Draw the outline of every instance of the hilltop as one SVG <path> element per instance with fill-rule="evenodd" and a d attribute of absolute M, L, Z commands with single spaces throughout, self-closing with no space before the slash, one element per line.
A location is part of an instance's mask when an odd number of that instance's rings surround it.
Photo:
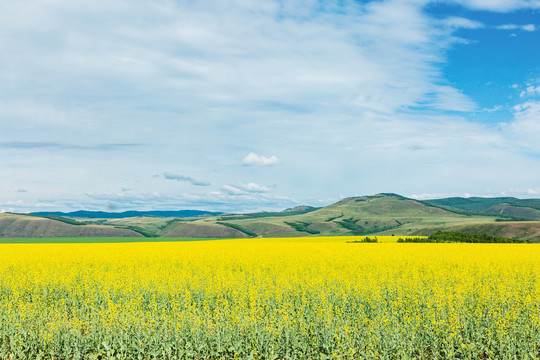
<path fill-rule="evenodd" d="M 439 230 L 450 230 L 466 232 L 476 232 L 509 237 L 517 237 L 532 241 L 540 241 L 540 221 L 515 221 L 520 220 L 540 220 L 536 212 L 540 213 L 540 200 L 523 200 L 512 198 L 454 198 L 420 201 L 389 193 L 367 196 L 349 197 L 324 207 L 299 206 L 277 212 L 261 212 L 245 214 L 232 214 L 190 211 L 167 212 L 159 215 L 155 212 L 139 213 L 126 211 L 123 218 L 115 213 L 94 213 L 86 212 L 35 214 L 0 214 L 0 237 L 124 236 L 212 238 L 279 237 L 365 235 L 428 235 Z M 97 216 L 103 214 L 102 219 Z"/>

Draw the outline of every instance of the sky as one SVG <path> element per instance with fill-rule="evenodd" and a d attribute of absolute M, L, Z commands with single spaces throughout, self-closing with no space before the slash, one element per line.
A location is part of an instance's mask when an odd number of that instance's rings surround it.
<path fill-rule="evenodd" d="M 385 0 L 363 1 L 341 0 L 152 0 L 0 0 L 0 212 L 96 210 L 114 211 L 194 209 L 236 212 L 285 209 L 299 205 L 323 206 L 347 197 L 391 192 L 418 199 L 458 196 L 513 196 L 521 198 L 540 197 L 540 0 Z"/>

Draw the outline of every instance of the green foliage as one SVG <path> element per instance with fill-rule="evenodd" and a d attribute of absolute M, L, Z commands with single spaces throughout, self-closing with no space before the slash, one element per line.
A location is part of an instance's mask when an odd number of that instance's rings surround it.
<path fill-rule="evenodd" d="M 145 237 L 158 237 L 158 235 L 157 234 L 146 229 L 144 229 L 138 226 L 128 225 L 126 226 L 114 226 L 118 228 L 131 230 L 140 234 L 144 236 Z"/>
<path fill-rule="evenodd" d="M 167 227 L 178 222 L 186 222 L 186 221 L 185 219 L 177 218 L 172 218 L 174 219 L 167 220 L 165 225 L 161 226 L 162 229 Z M 188 221 L 193 221 L 191 220 L 187 220 Z"/>
<path fill-rule="evenodd" d="M 406 242 L 411 243 L 523 243 L 523 240 L 490 235 L 486 234 L 468 233 L 449 231 L 439 231 L 426 238 L 400 238 L 396 241 L 400 243 Z"/>
<path fill-rule="evenodd" d="M 501 217 L 496 219 L 495 218 L 495 222 L 505 222 L 522 221 L 528 221 L 531 219 L 523 218 L 524 217 L 507 216 L 501 215 Z"/>
<path fill-rule="evenodd" d="M 358 219 L 356 219 L 352 218 L 347 218 L 336 222 L 346 229 L 350 230 L 351 234 L 355 236 L 377 233 L 383 231 L 395 228 L 395 226 L 380 226 L 376 225 L 370 226 L 362 226 L 357 224 Z"/>
<path fill-rule="evenodd" d="M 369 230 L 368 230 L 362 226 L 355 223 L 359 220 L 357 220 L 351 217 L 352 218 L 347 218 L 336 222 L 346 229 L 350 230 L 352 235 L 363 235 L 369 233 Z"/>
<path fill-rule="evenodd" d="M 302 232 L 306 232 L 310 234 L 320 234 L 320 231 L 308 228 L 311 223 L 307 222 L 289 222 L 285 221 L 284 223 L 288 225 L 297 231 Z"/>
<path fill-rule="evenodd" d="M 77 226 L 91 224 L 93 223 L 85 221 L 85 222 L 75 220 L 75 219 L 63 217 L 55 215 L 41 215 L 43 216 L 29 214 L 29 216 L 39 217 L 42 218 L 46 218 L 52 220 L 59 221 L 67 224 L 74 225 L 79 225 Z"/>
<path fill-rule="evenodd" d="M 326 221 L 329 222 L 335 220 L 339 218 L 341 218 L 345 215 L 341 214 L 340 215 L 328 218 Z"/>
<path fill-rule="evenodd" d="M 351 241 L 347 241 L 347 243 L 378 243 L 377 237 L 370 237 L 366 236 L 365 238 L 358 240 Z"/>
<path fill-rule="evenodd" d="M 255 237 L 259 235 L 255 233 L 245 229 L 241 226 L 237 224 L 231 223 L 221 222 L 217 222 L 217 224 L 231 228 L 235 229 L 248 235 L 248 236 Z"/>

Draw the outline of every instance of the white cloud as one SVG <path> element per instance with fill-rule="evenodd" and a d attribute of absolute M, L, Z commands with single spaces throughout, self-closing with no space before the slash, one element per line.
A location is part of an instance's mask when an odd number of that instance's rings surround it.
<path fill-rule="evenodd" d="M 494 107 L 490 108 L 484 108 L 483 111 L 490 113 L 498 112 L 504 108 L 502 105 L 495 105 Z"/>
<path fill-rule="evenodd" d="M 540 1 L 536 0 L 449 0 L 449 2 L 457 3 L 469 8 L 477 10 L 484 10 L 502 12 L 506 12 L 513 11 L 521 9 L 536 9 L 540 8 Z"/>
<path fill-rule="evenodd" d="M 535 87 L 533 86 L 527 86 L 527 88 L 523 91 L 520 93 L 520 97 L 530 96 L 534 96 L 538 94 L 540 94 L 540 86 Z"/>
<path fill-rule="evenodd" d="M 514 116 L 514 121 L 504 126 L 504 129 L 508 131 L 510 136 L 522 147 L 531 149 L 535 151 L 540 151 L 540 145 L 539 141 L 540 137 L 540 101 L 528 101 L 528 102 L 514 106 L 513 110 Z"/>
<path fill-rule="evenodd" d="M 513 24 L 507 24 L 503 25 L 497 26 L 497 29 L 502 30 L 512 30 L 519 29 L 520 27 L 520 26 Z"/>
<path fill-rule="evenodd" d="M 247 191 L 250 192 L 263 193 L 268 192 L 271 190 L 269 188 L 265 186 L 260 185 L 251 182 L 247 184 L 241 184 L 242 188 Z"/>
<path fill-rule="evenodd" d="M 525 31 L 530 32 L 536 31 L 536 28 L 534 24 L 521 25 L 511 24 L 506 24 L 498 26 L 497 25 L 497 29 L 502 30 L 521 30 Z"/>
<path fill-rule="evenodd" d="M 469 98 L 453 87 L 449 86 L 438 86 L 433 98 L 432 102 L 434 107 L 441 110 L 450 110 L 467 112 L 470 111 L 474 111 L 476 108 L 476 104 Z"/>
<path fill-rule="evenodd" d="M 415 194 L 409 195 L 407 196 L 413 199 L 423 201 L 421 200 L 426 200 L 442 198 L 451 197 L 464 197 L 464 194 L 446 193 L 433 193 L 435 194 L 427 193 L 424 193 L 420 194 Z"/>
<path fill-rule="evenodd" d="M 222 185 L 222 190 L 231 195 L 239 195 L 246 194 L 246 191 L 243 190 L 237 187 L 229 185 L 224 185 L 223 187 Z"/>
<path fill-rule="evenodd" d="M 270 191 L 269 187 L 263 186 L 255 183 L 249 182 L 251 183 L 245 184 L 241 183 L 237 185 L 226 185 L 222 186 L 222 190 L 229 194 L 234 195 L 238 195 L 252 193 L 266 193 Z"/>
<path fill-rule="evenodd" d="M 445 19 L 444 18 L 443 23 L 446 25 L 453 28 L 478 29 L 483 28 L 484 24 L 478 21 L 473 20 L 461 17 L 449 17 Z"/>
<path fill-rule="evenodd" d="M 86 209 L 94 209 L 113 208 L 116 210 L 123 210 L 139 208 L 163 210 L 180 209 L 196 209 L 233 212 L 267 210 L 268 209 L 283 209 L 288 207 L 298 205 L 297 200 L 281 195 L 272 195 L 256 193 L 247 193 L 236 187 L 228 185 L 222 187 L 222 191 L 212 191 L 204 193 L 184 193 L 180 194 L 162 193 L 134 193 L 130 194 L 120 193 L 89 193 L 85 195 L 92 200 L 89 202 L 84 202 Z"/>
<path fill-rule="evenodd" d="M 274 155 L 273 155 L 269 157 L 262 156 L 255 153 L 250 153 L 246 156 L 245 156 L 242 162 L 243 165 L 258 166 L 268 166 L 272 165 L 279 164 L 279 162 L 278 158 Z"/>

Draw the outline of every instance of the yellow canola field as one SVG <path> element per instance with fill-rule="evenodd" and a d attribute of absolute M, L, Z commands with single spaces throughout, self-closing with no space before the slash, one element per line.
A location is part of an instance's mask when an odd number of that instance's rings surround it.
<path fill-rule="evenodd" d="M 30 244 L 0 245 L 0 359 L 54 358 L 59 359 L 135 359 L 139 358 L 192 359 L 309 359 L 339 358 L 344 359 L 448 359 L 540 359 L 540 244 L 437 244 L 347 243 L 345 238 L 297 239 L 230 240 L 189 242 L 89 244 Z"/>

